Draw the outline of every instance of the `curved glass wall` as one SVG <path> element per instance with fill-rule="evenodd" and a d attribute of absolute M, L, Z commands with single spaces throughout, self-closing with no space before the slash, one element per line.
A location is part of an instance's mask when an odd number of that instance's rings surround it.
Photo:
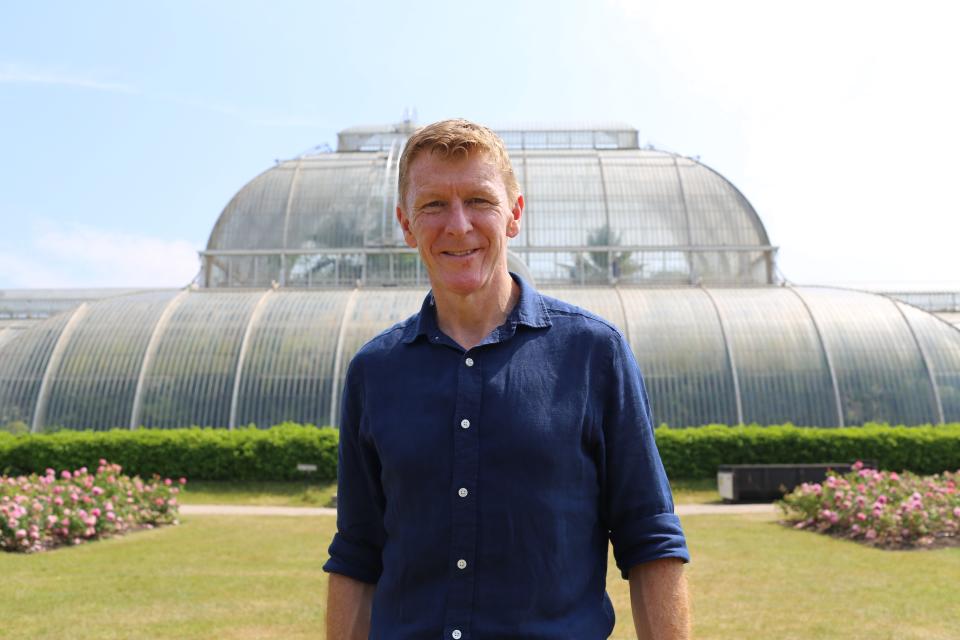
<path fill-rule="evenodd" d="M 831 355 L 836 374 L 845 424 L 860 424 L 871 421 L 916 424 L 937 422 L 937 408 L 930 377 L 911 329 L 893 300 L 880 296 L 828 288 L 803 287 L 796 289 L 806 302 L 821 328 L 826 349 Z"/>
<path fill-rule="evenodd" d="M 71 429 L 128 427 L 137 383 L 147 346 L 154 327 L 174 293 L 164 292 L 118 298 L 110 304 L 91 304 L 82 321 L 77 326 L 65 347 L 60 365 L 51 373 L 49 397 L 44 423 L 49 428 L 67 428 Z"/>
<path fill-rule="evenodd" d="M 67 323 L 77 311 L 58 315 L 24 331 L 8 343 L 0 347 L 0 411 L 0 426 L 18 422 L 32 425 L 40 389 L 51 355 Z"/>
<path fill-rule="evenodd" d="M 630 343 L 644 376 L 652 406 L 655 423 L 683 426 L 717 423 L 734 424 L 738 422 L 737 407 L 733 378 L 723 333 L 716 310 L 708 294 L 697 288 L 680 289 L 622 289 Z"/>
<path fill-rule="evenodd" d="M 288 420 L 318 424 L 336 423 L 343 381 L 350 359 L 368 339 L 418 310 L 426 290 L 404 287 L 315 290 L 171 291 L 112 298 L 82 306 L 34 325 L 0 348 L 0 425 L 18 421 L 39 430 L 141 426 L 163 428 L 193 425 L 230 427 L 252 423 L 265 426 Z M 542 288 L 543 292 L 579 305 L 621 327 L 645 376 L 656 422 L 678 426 L 746 422 L 829 426 L 874 421 L 909 424 L 960 420 L 960 331 L 926 312 L 882 296 L 826 288 L 713 288 L 569 287 Z"/>

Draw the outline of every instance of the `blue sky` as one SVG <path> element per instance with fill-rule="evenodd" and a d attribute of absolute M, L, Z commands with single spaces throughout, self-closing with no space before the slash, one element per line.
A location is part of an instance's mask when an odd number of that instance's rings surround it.
<path fill-rule="evenodd" d="M 46 2 L 9 4 L 0 23 L 0 287 L 183 286 L 198 271 L 197 254 L 221 210 L 242 185 L 274 163 L 323 143 L 335 145 L 336 131 L 351 125 L 394 122 L 413 106 L 421 123 L 460 115 L 489 124 L 624 121 L 639 128 L 642 142 L 699 158 L 735 183 L 758 210 L 780 252 L 781 271 L 795 283 L 960 290 L 960 191 L 956 186 L 960 172 L 960 84 L 955 79 L 960 43 L 954 32 L 960 12 L 952 3 L 819 2 L 635 2 L 624 0 L 459 3 L 441 2 L 233 2 Z"/>

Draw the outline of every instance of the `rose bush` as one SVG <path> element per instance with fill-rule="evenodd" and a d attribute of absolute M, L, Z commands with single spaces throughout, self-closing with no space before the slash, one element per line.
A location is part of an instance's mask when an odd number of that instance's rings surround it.
<path fill-rule="evenodd" d="M 156 476 L 150 481 L 124 475 L 120 466 L 101 459 L 95 474 L 82 467 L 74 471 L 62 470 L 59 475 L 51 467 L 42 475 L 35 474 L 15 477 L 0 476 L 0 549 L 18 552 L 36 552 L 64 545 L 75 545 L 137 529 L 178 523 L 178 493 L 187 480 L 181 477 L 178 482 Z"/>
<path fill-rule="evenodd" d="M 926 547 L 960 542 L 960 492 L 957 485 L 960 480 L 960 471 L 923 477 L 909 472 L 898 473 L 865 468 L 858 461 L 852 472 L 842 475 L 831 472 L 823 483 L 804 483 L 778 503 L 788 522 L 795 527 L 839 536 L 886 548 Z"/>

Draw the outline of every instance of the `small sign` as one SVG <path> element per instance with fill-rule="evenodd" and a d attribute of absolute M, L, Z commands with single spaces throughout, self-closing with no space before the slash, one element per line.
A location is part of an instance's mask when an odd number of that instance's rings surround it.
<path fill-rule="evenodd" d="M 312 464 L 298 463 L 297 466 L 297 470 L 301 472 L 308 473 L 313 473 L 317 471 L 317 464 Z"/>

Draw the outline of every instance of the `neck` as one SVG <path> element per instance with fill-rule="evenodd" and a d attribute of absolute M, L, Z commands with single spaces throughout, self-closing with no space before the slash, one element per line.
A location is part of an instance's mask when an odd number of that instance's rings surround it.
<path fill-rule="evenodd" d="M 476 346 L 494 329 L 503 323 L 519 300 L 520 290 L 519 285 L 504 271 L 504 277 L 492 282 L 481 290 L 462 296 L 448 292 L 434 293 L 434 298 L 439 328 L 447 335 L 466 350 Z"/>

